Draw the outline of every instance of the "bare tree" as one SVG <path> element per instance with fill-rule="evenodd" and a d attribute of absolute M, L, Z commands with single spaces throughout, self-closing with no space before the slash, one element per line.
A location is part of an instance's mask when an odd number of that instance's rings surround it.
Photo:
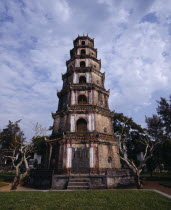
<path fill-rule="evenodd" d="M 33 151 L 34 153 L 34 147 L 30 144 L 24 144 L 20 142 L 18 142 L 16 146 L 11 145 L 11 154 L 9 155 L 4 155 L 5 158 L 10 159 L 11 159 L 13 166 L 15 169 L 15 177 L 13 182 L 11 186 L 11 190 L 16 190 L 18 186 L 23 180 L 27 175 L 29 173 L 30 169 L 29 170 L 28 159 L 32 156 L 30 156 Z M 24 166 L 24 171 L 23 169 Z"/>
<path fill-rule="evenodd" d="M 37 122 L 36 124 L 32 123 L 33 126 L 34 136 L 33 138 L 36 138 L 41 136 L 45 136 L 46 132 L 50 129 L 45 128 L 47 127 L 42 127 L 42 125 L 41 124 Z"/>
<path fill-rule="evenodd" d="M 147 161 L 147 160 L 151 158 L 153 154 L 153 152 L 157 147 L 159 144 L 163 143 L 163 141 L 159 139 L 155 141 L 152 141 L 149 135 L 145 134 L 140 138 L 138 143 L 141 144 L 142 150 L 143 150 L 142 154 L 142 158 L 137 165 L 135 162 L 136 161 L 134 161 L 128 157 L 127 152 L 127 144 L 128 138 L 127 134 L 125 134 L 124 130 L 126 125 L 128 122 L 129 121 L 125 122 L 125 126 L 122 127 L 122 131 L 121 132 L 118 136 L 118 140 L 119 154 L 120 157 L 127 165 L 132 171 L 133 173 L 135 182 L 137 189 L 141 189 L 142 187 L 142 183 L 140 179 L 140 175 Z"/>

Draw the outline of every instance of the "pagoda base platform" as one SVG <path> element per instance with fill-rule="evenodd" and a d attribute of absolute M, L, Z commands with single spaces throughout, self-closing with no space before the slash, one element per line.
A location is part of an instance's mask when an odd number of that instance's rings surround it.
<path fill-rule="evenodd" d="M 83 183 L 83 187 L 86 184 L 82 182 L 86 182 L 87 189 L 106 189 L 119 188 L 123 188 L 132 185 L 134 185 L 134 177 L 132 173 L 131 173 L 129 169 L 115 169 L 105 174 L 71 174 L 73 173 L 61 175 L 57 174 L 56 173 L 55 175 L 53 170 L 48 170 L 44 169 L 46 170 L 32 170 L 30 176 L 30 185 L 35 188 L 44 189 L 54 189 L 58 190 L 71 189 L 71 185 L 75 186 L 76 188 L 74 189 L 81 189 L 82 184 L 76 183 L 77 182 Z"/>
<path fill-rule="evenodd" d="M 100 174 L 79 174 L 61 175 L 53 174 L 52 177 L 52 184 L 51 188 L 54 189 L 62 190 L 65 189 L 71 189 L 67 187 L 72 179 L 73 186 L 77 187 L 76 188 L 76 189 L 80 189 L 76 186 L 82 187 L 77 183 L 79 182 L 83 183 L 84 186 L 84 182 L 89 183 L 89 185 L 88 189 L 103 189 L 118 188 L 122 188 L 130 185 L 134 185 L 134 178 L 133 176 L 128 169 L 116 169 L 106 175 Z"/>

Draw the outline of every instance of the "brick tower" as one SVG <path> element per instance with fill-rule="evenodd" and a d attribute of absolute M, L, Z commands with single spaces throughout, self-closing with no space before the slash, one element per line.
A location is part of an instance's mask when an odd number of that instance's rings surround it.
<path fill-rule="evenodd" d="M 118 152 L 117 143 L 114 136 L 112 121 L 113 116 L 109 109 L 108 103 L 109 93 L 104 86 L 105 74 L 100 72 L 101 66 L 101 60 L 97 60 L 97 49 L 94 48 L 94 40 L 87 36 L 78 36 L 73 42 L 74 48 L 70 50 L 70 58 L 66 63 L 67 69 L 66 73 L 62 75 L 63 87 L 61 91 L 57 93 L 59 100 L 57 112 L 52 114 L 54 121 L 52 134 L 49 140 L 47 140 L 48 149 L 47 168 L 53 169 L 52 188 L 65 188 L 70 178 L 76 176 L 82 177 L 85 176 L 89 178 L 92 188 L 101 187 L 113 186 L 116 185 L 116 177 L 111 184 L 107 184 L 107 178 L 109 173 L 111 177 L 116 171 L 122 171 Z"/>

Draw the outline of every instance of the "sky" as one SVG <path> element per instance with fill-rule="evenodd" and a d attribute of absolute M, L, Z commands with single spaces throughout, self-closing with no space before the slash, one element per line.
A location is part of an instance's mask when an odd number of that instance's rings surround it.
<path fill-rule="evenodd" d="M 107 90 L 110 89 L 110 96 L 109 103 L 111 111 L 121 112 L 130 117 L 137 123 L 145 127 L 145 116 L 150 116 L 156 112 L 157 105 L 156 101 L 163 97 L 168 98 L 171 93 L 171 0 L 66 0 L 38 0 L 34 1 L 22 0 L 1 0 L 0 3 L 0 129 L 2 129 L 7 125 L 9 120 L 14 121 L 22 119 L 20 125 L 28 140 L 34 135 L 33 130 L 33 124 L 38 122 L 44 127 L 52 126 L 53 120 L 51 116 L 51 112 L 56 112 L 57 108 L 58 100 L 56 92 L 61 90 L 62 86 L 61 74 L 66 73 L 66 62 L 69 58 L 69 52 L 73 47 L 73 40 L 79 35 L 88 34 L 91 38 L 95 38 L 95 46 L 98 50 L 98 59 L 101 59 L 102 65 L 101 72 L 106 72 L 105 86 Z"/>

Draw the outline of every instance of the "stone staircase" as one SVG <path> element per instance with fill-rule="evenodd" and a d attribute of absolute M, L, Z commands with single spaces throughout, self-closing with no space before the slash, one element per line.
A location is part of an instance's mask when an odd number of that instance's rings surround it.
<path fill-rule="evenodd" d="M 69 178 L 68 186 L 67 187 L 68 190 L 88 190 L 90 187 L 90 182 L 89 178 L 77 176 L 75 177 L 73 177 Z"/>

